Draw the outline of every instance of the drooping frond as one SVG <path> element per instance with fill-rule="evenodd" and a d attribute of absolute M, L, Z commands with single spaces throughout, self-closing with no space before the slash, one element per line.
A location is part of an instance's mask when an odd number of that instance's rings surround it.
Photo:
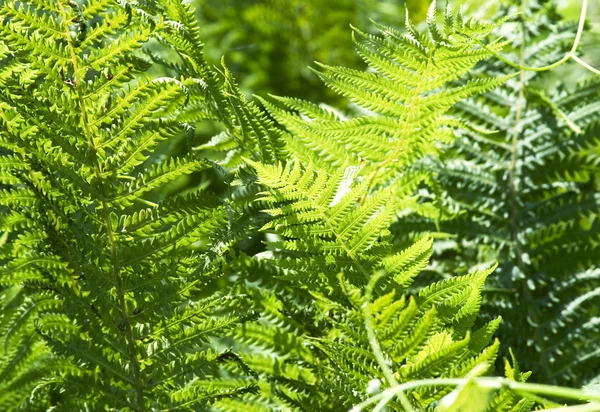
<path fill-rule="evenodd" d="M 221 163 L 224 167 L 238 167 L 242 162 L 242 157 L 249 157 L 257 161 L 275 163 L 285 159 L 285 151 L 282 133 L 254 102 L 248 102 L 244 96 L 227 68 L 223 65 L 224 81 L 218 92 L 222 94 L 222 100 L 215 102 L 224 113 L 224 120 L 227 130 L 215 136 L 208 142 L 197 147 L 196 150 L 204 150 L 220 152 L 226 152 L 226 156 Z"/>
<path fill-rule="evenodd" d="M 174 0 L 163 0 L 161 6 L 163 13 L 176 24 L 167 25 L 166 30 L 161 33 L 161 37 L 178 53 L 181 59 L 180 65 L 176 65 L 157 56 L 151 56 L 154 60 L 196 79 L 200 79 L 195 86 L 190 88 L 189 93 L 191 104 L 178 112 L 178 120 L 191 124 L 207 118 L 219 121 L 226 129 L 209 141 L 196 147 L 197 151 L 231 151 L 222 162 L 224 166 L 235 168 L 240 166 L 242 155 L 258 161 L 273 163 L 285 159 L 284 143 L 280 131 L 273 126 L 273 122 L 252 102 L 248 102 L 224 63 L 220 75 L 207 64 L 203 56 L 203 44 L 200 39 L 200 28 L 189 5 Z"/>

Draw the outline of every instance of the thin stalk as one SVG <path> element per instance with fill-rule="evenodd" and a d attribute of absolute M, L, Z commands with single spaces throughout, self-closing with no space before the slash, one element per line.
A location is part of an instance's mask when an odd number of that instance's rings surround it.
<path fill-rule="evenodd" d="M 524 396 L 531 395 L 538 395 L 580 401 L 587 401 L 600 402 L 600 393 L 578 389 L 535 383 L 516 382 L 506 378 L 496 377 L 486 377 L 482 378 L 471 379 L 463 378 L 435 378 L 412 381 L 389 388 L 380 393 L 369 398 L 355 406 L 351 410 L 351 412 L 357 412 L 362 411 L 367 407 L 404 392 L 422 387 L 459 386 L 467 383 L 471 381 L 481 388 L 494 390 L 507 389 Z M 593 405 L 596 409 L 584 409 L 591 410 L 600 411 L 600 405 Z"/>
<path fill-rule="evenodd" d="M 598 75 L 600 75 L 600 70 L 597 69 L 593 67 L 587 63 L 582 60 L 578 57 L 574 55 L 572 57 L 573 61 L 574 60 L 588 70 Z"/>
<path fill-rule="evenodd" d="M 383 276 L 380 272 L 371 277 L 366 289 L 366 291 L 364 299 L 365 301 L 362 306 L 364 317 L 364 321 L 370 345 L 375 357 L 380 365 L 386 379 L 390 385 L 397 385 L 398 383 L 392 371 L 389 367 L 387 361 L 376 336 L 375 329 L 372 320 L 372 314 L 370 304 L 372 300 L 373 290 L 378 280 Z"/>
<path fill-rule="evenodd" d="M 483 48 L 500 60 L 512 67 L 525 71 L 541 72 L 550 70 L 560 66 L 569 60 L 572 59 L 586 69 L 596 74 L 600 74 L 600 70 L 597 69 L 585 62 L 575 55 L 579 47 L 585 25 L 585 21 L 588 5 L 588 0 L 583 0 L 578 26 L 578 29 L 571 50 L 561 59 L 549 65 L 541 67 L 533 67 L 525 66 L 522 62 L 516 63 L 502 56 L 498 53 L 492 50 L 480 40 L 468 37 L 475 41 Z"/>

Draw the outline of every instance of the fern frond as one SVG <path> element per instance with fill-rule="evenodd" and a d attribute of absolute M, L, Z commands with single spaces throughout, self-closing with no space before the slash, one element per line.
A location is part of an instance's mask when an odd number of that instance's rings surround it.
<path fill-rule="evenodd" d="M 435 168 L 449 207 L 457 212 L 453 217 L 424 226 L 456 234 L 456 262 L 447 261 L 448 266 L 474 267 L 487 259 L 501 262 L 498 275 L 492 279 L 493 289 L 506 292 L 485 294 L 484 308 L 490 319 L 501 306 L 507 327 L 502 328 L 522 363 L 541 380 L 579 385 L 597 375 L 599 356 L 588 344 L 597 340 L 593 328 L 595 291 L 598 287 L 596 275 L 598 230 L 597 220 L 598 128 L 597 79 L 588 79 L 568 92 L 560 81 L 553 87 L 546 86 L 548 79 L 544 73 L 528 72 L 497 89 L 457 103 L 454 109 L 458 116 L 495 133 L 485 135 L 475 129 L 462 132 Z M 555 17 L 546 22 L 547 13 L 555 13 L 553 4 L 542 6 L 533 2 L 529 14 L 508 38 L 524 38 L 526 43 L 510 51 L 518 54 L 521 49 L 528 65 L 547 64 L 565 53 L 565 40 L 574 28 L 572 24 L 560 24 Z M 513 69 L 503 63 L 483 64 L 480 71 L 501 76 Z M 588 281 L 578 281 L 588 276 Z"/>
<path fill-rule="evenodd" d="M 326 394 L 335 409 L 346 408 L 361 401 L 355 388 L 364 387 L 374 378 L 383 379 L 381 368 L 373 352 L 365 326 L 363 308 L 368 305 L 381 349 L 390 360 L 390 366 L 399 381 L 435 376 L 466 376 L 472 368 L 485 361 L 491 371 L 498 352 L 498 341 L 488 346 L 498 325 L 499 319 L 471 335 L 470 330 L 479 311 L 484 281 L 494 268 L 436 283 L 421 290 L 416 297 L 402 296 L 417 274 L 425 268 L 432 252 L 432 240 L 426 237 L 405 250 L 394 253 L 389 242 L 388 227 L 393 217 L 393 197 L 388 189 L 367 195 L 367 187 L 364 181 L 360 182 L 360 167 L 340 168 L 332 176 L 325 170 L 310 165 L 305 169 L 295 160 L 285 165 L 267 165 L 249 161 L 257 172 L 260 182 L 270 190 L 258 194 L 258 199 L 272 219 L 262 229 L 276 233 L 281 239 L 268 243 L 277 259 L 272 262 L 286 269 L 279 282 L 284 287 L 302 278 L 301 288 L 309 288 L 317 303 L 326 313 L 317 336 L 309 334 L 309 327 L 293 327 L 280 313 L 285 306 L 290 316 L 298 311 L 297 303 L 280 301 L 260 312 L 263 317 L 251 326 L 254 330 L 250 333 L 242 326 L 236 338 L 247 339 L 253 350 L 269 351 L 283 359 L 299 358 L 316 369 L 318 380 L 308 382 L 300 375 L 293 377 L 295 385 L 310 383 L 321 394 Z M 415 406 L 428 407 L 452 389 L 435 387 L 416 390 L 408 395 Z M 291 379 L 284 368 L 276 369 L 271 358 L 264 360 L 259 372 L 274 379 Z M 362 291 L 373 275 L 381 279 L 374 301 L 367 301 Z M 314 347 L 309 358 L 303 353 L 307 347 Z M 254 356 L 246 354 L 249 364 L 253 363 Z"/>
<path fill-rule="evenodd" d="M 322 65 L 319 75 L 330 88 L 356 103 L 364 114 L 352 119 L 339 119 L 326 114 L 307 103 L 283 98 L 277 100 L 298 113 L 293 113 L 280 109 L 269 103 L 263 102 L 271 113 L 290 133 L 287 137 L 288 146 L 304 163 L 311 162 L 338 167 L 345 162 L 356 164 L 360 162 L 371 185 L 388 185 L 418 159 L 436 152 L 436 142 L 447 142 L 453 138 L 456 121 L 448 116 L 452 106 L 463 99 L 492 89 L 506 81 L 508 77 L 484 77 L 473 79 L 461 86 L 455 86 L 453 82 L 465 75 L 478 62 L 490 56 L 490 52 L 479 47 L 475 41 L 489 34 L 495 25 L 455 21 L 448 9 L 445 27 L 439 28 L 432 16 L 429 20 L 429 37 L 414 30 L 407 21 L 408 33 L 403 34 L 389 27 L 378 26 L 381 37 L 368 34 L 355 29 L 356 43 L 360 54 L 373 70 L 369 72 Z M 505 44 L 498 42 L 490 46 L 490 50 L 498 52 Z"/>
<path fill-rule="evenodd" d="M 37 407 L 79 410 L 88 408 L 141 410 L 191 407 L 190 396 L 195 393 L 205 406 L 226 395 L 230 397 L 251 387 L 254 381 L 245 382 L 247 370 L 238 373 L 239 381 L 227 375 L 212 340 L 231 334 L 240 322 L 242 311 L 227 312 L 230 305 L 215 286 L 222 277 L 218 264 L 228 246 L 214 235 L 228 226 L 227 212 L 222 202 L 205 193 L 162 200 L 180 177 L 212 168 L 209 161 L 189 156 L 175 156 L 158 145 L 167 139 L 175 142 L 194 134 L 193 127 L 178 120 L 203 84 L 202 76 L 217 77 L 205 64 L 197 77 L 184 72 L 177 78 L 155 76 L 163 69 L 143 57 L 142 46 L 164 39 L 176 22 L 163 8 L 168 3 L 186 12 L 180 15 L 189 23 L 191 10 L 179 2 L 135 3 L 100 0 L 80 5 L 76 2 L 2 2 L 0 83 L 0 143 L 3 151 L 0 166 L 0 178 L 4 183 L 0 195 L 2 229 L 0 295 L 15 290 L 23 291 L 25 298 L 14 299 L 0 322 L 9 349 L 1 349 L 0 380 L 11 394 L 0 401 L 8 409 L 29 403 L 25 394 L 37 387 L 40 393 L 29 398 Z M 195 100 L 218 117 L 218 110 L 203 99 Z M 214 389 L 200 383 L 214 378 Z M 69 392 L 69 398 L 56 395 Z"/>

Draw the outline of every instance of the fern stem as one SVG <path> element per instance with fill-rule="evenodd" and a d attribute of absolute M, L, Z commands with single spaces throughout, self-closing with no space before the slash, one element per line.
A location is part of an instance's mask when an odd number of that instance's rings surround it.
<path fill-rule="evenodd" d="M 578 57 L 575 55 L 573 55 L 572 58 L 574 60 L 582 66 L 588 70 L 598 75 L 600 75 L 600 70 L 595 68 L 582 60 Z"/>
<path fill-rule="evenodd" d="M 571 50 L 561 59 L 549 65 L 541 67 L 529 67 L 524 65 L 524 62 L 516 63 L 502 56 L 498 53 L 490 49 L 489 47 L 479 40 L 469 36 L 472 40 L 476 41 L 479 45 L 492 54 L 497 58 L 512 67 L 525 71 L 541 72 L 550 70 L 560 66 L 569 60 L 572 59 L 586 69 L 596 74 L 600 74 L 600 70 L 597 69 L 585 62 L 575 55 L 579 46 L 585 25 L 585 21 L 588 5 L 588 0 L 583 0 L 578 26 L 578 29 Z"/>
<path fill-rule="evenodd" d="M 438 378 L 418 380 L 405 383 L 387 389 L 380 393 L 369 398 L 352 408 L 350 412 L 359 412 L 364 410 L 364 408 L 388 398 L 392 398 L 398 394 L 411 390 L 422 387 L 459 386 L 471 382 L 475 383 L 478 387 L 493 390 L 508 389 L 523 396 L 534 395 L 539 395 L 579 401 L 591 401 L 600 402 L 600 393 L 586 390 L 542 384 L 521 382 L 517 382 L 506 378 L 494 377 L 486 377 L 482 378 L 471 379 L 463 378 Z M 596 411 L 599 405 L 594 405 Z"/>
<path fill-rule="evenodd" d="M 370 306 L 373 296 L 373 291 L 377 283 L 385 274 L 385 272 L 379 272 L 372 276 L 366 288 L 365 297 L 365 301 L 362 306 L 365 328 L 366 329 L 370 345 L 374 355 L 383 371 L 386 378 L 391 387 L 399 385 L 393 373 L 388 365 L 376 335 L 372 319 L 371 304 Z M 409 400 L 403 391 L 399 391 L 395 396 L 397 395 L 402 405 L 406 412 L 414 412 Z M 381 410 L 378 406 L 376 409 Z M 385 405 L 384 403 L 381 408 Z"/>
<path fill-rule="evenodd" d="M 101 172 L 98 163 L 94 162 L 93 166 L 95 177 L 100 187 L 100 198 L 105 229 L 110 247 L 113 266 L 112 273 L 119 302 L 119 309 L 123 318 L 122 320 L 125 333 L 136 393 L 136 401 L 138 412 L 144 412 L 145 408 L 144 405 L 143 384 L 141 380 L 141 373 L 136 351 L 136 346 L 127 309 L 120 271 L 120 268 L 117 262 L 117 252 L 115 235 L 113 231 L 108 210 L 108 203 L 104 194 L 103 181 Z M 97 148 L 92 137 L 93 134 L 90 129 L 86 102 L 81 86 L 81 82 L 78 61 L 75 49 L 68 24 L 68 16 L 61 0 L 57 2 L 61 13 L 61 23 L 65 30 L 67 45 L 72 61 L 75 87 L 80 110 L 81 120 L 85 135 L 87 139 L 93 154 L 97 154 Z M 69 3 L 70 8 L 77 7 L 77 3 Z"/>
<path fill-rule="evenodd" d="M 367 286 L 365 301 L 362 306 L 363 317 L 370 346 L 377 361 L 389 385 L 393 386 L 398 384 L 393 372 L 389 367 L 378 340 L 372 322 L 372 314 L 370 309 L 370 303 L 372 296 L 372 291 L 376 283 L 382 275 L 376 274 L 372 277 L 355 257 L 351 250 L 328 222 L 326 218 L 326 213 L 319 211 L 323 217 L 323 221 L 327 223 L 331 232 L 353 262 L 357 268 L 365 277 L 370 280 Z M 409 408 L 407 412 L 412 412 Z"/>
<path fill-rule="evenodd" d="M 393 373 L 389 367 L 377 338 L 372 320 L 372 314 L 370 305 L 373 295 L 373 290 L 377 282 L 383 275 L 383 273 L 379 272 L 372 276 L 367 286 L 364 299 L 365 301 L 362 306 L 364 317 L 364 321 L 370 345 L 374 354 L 374 355 L 381 367 L 388 383 L 392 386 L 398 384 Z M 358 266 L 362 267 L 359 263 Z"/>
<path fill-rule="evenodd" d="M 525 92 L 526 83 L 525 72 L 521 71 L 519 74 L 519 93 L 515 108 L 514 122 L 514 126 L 511 132 L 511 159 L 508 169 L 508 179 L 507 183 L 509 195 L 508 201 L 510 210 L 510 215 L 511 237 L 513 242 L 516 264 L 521 276 L 526 276 L 526 272 L 522 256 L 523 252 L 519 239 L 520 227 L 518 219 L 519 215 L 519 210 L 517 202 L 518 194 L 516 186 L 516 167 L 518 159 L 518 155 L 519 135 L 521 131 L 521 123 L 524 107 L 526 103 Z M 527 282 L 521 282 L 520 289 L 522 302 L 521 307 L 526 307 L 528 319 L 536 325 L 532 325 L 535 329 L 534 336 L 537 342 L 541 342 L 542 338 L 539 334 L 539 317 L 536 309 L 531 304 L 534 300 L 530 292 Z M 526 24 L 522 11 L 520 24 L 521 26 L 521 40 L 519 56 L 521 66 L 525 63 L 525 48 L 527 40 L 526 29 Z M 546 376 L 550 376 L 550 369 L 547 360 L 542 351 L 540 351 L 540 361 Z M 525 10 L 526 0 L 521 3 L 522 10 Z"/>

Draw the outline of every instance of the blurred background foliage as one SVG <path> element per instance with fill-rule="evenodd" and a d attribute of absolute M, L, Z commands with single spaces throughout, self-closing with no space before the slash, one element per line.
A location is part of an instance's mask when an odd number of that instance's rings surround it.
<path fill-rule="evenodd" d="M 374 31 L 372 21 L 402 29 L 407 8 L 414 23 L 421 23 L 425 20 L 430 1 L 424 0 L 192 0 L 202 27 L 202 36 L 206 46 L 207 59 L 214 64 L 219 64 L 222 58 L 237 79 L 244 93 L 264 96 L 268 93 L 302 98 L 343 108 L 343 102 L 324 87 L 316 75 L 310 71 L 315 61 L 326 64 L 357 68 L 364 66 L 359 56 L 355 53 L 349 25 L 353 25 L 364 31 Z M 591 65 L 600 64 L 600 1 L 591 0 L 588 12 L 589 30 L 584 38 L 582 52 Z M 453 8 L 465 7 L 468 16 L 490 18 L 506 0 L 448 0 Z M 581 8 L 581 0 L 558 0 L 559 9 L 566 19 L 577 21 Z M 557 71 L 557 76 L 568 76 L 575 83 L 584 73 L 569 66 L 568 71 Z M 438 8 L 444 8 L 444 1 L 438 1 Z"/>
<path fill-rule="evenodd" d="M 226 64 L 239 81 L 242 89 L 249 93 L 263 95 L 267 93 L 305 98 L 314 101 L 334 103 L 335 95 L 327 90 L 309 68 L 316 61 L 356 68 L 362 67 L 362 62 L 354 51 L 351 35 L 350 24 L 366 30 L 371 26 L 370 19 L 385 24 L 397 26 L 404 18 L 404 3 L 397 0 L 195 0 L 194 4 L 203 30 L 202 37 L 206 45 L 207 60 L 216 64 L 224 55 Z M 425 17 L 428 5 L 420 0 L 409 0 L 414 6 L 415 18 L 421 19 Z"/>

